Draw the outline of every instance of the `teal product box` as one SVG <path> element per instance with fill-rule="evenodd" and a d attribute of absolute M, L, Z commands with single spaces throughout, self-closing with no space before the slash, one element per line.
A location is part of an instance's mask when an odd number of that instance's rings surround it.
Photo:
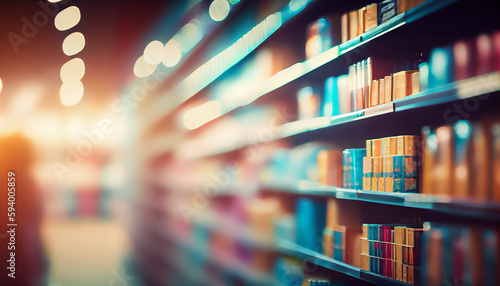
<path fill-rule="evenodd" d="M 363 189 L 363 160 L 366 155 L 366 149 L 347 149 L 343 151 L 343 187 L 352 189 L 361 190 Z"/>
<path fill-rule="evenodd" d="M 334 116 L 340 114 L 340 104 L 338 86 L 336 77 L 331 77 L 326 80 L 325 85 L 325 90 L 323 104 L 322 112 L 321 116 Z"/>
<path fill-rule="evenodd" d="M 343 244 L 342 237 L 342 232 L 337 231 L 333 231 L 333 256 L 334 260 L 341 261 L 343 261 L 343 255 L 342 242 Z"/>
<path fill-rule="evenodd" d="M 429 72 L 429 80 L 428 84 L 430 89 L 442 86 L 454 82 L 454 56 L 452 47 L 445 47 L 443 48 L 437 48 L 433 50 L 430 57 Z"/>
<path fill-rule="evenodd" d="M 401 193 L 414 193 L 418 192 L 417 185 L 417 176 L 418 174 L 416 164 L 416 156 L 395 155 L 393 158 L 393 176 L 394 180 L 393 191 Z"/>
<path fill-rule="evenodd" d="M 301 198 L 297 200 L 296 207 L 296 243 L 311 250 L 322 253 L 323 230 L 324 230 L 326 223 L 326 201 L 319 201 L 307 198 Z"/>

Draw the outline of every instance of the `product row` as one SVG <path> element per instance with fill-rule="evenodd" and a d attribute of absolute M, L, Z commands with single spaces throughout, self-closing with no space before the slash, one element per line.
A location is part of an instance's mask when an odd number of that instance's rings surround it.
<path fill-rule="evenodd" d="M 299 120 L 325 116 L 333 116 L 367 108 L 390 102 L 431 89 L 441 87 L 448 84 L 474 76 L 481 75 L 500 70 L 500 30 L 492 34 L 482 34 L 472 39 L 460 40 L 449 46 L 436 48 L 431 51 L 428 61 L 422 58 L 405 61 L 370 57 L 360 62 L 350 65 L 348 69 L 348 74 L 329 78 L 325 81 L 324 88 L 313 86 L 306 86 L 299 90 L 297 94 Z M 406 67 L 403 71 L 396 67 Z"/>
<path fill-rule="evenodd" d="M 418 193 L 438 195 L 446 195 L 462 198 L 472 198 L 482 201 L 500 202 L 500 180 L 498 175 L 500 171 L 500 125 L 497 120 L 485 119 L 475 123 L 465 120 L 436 128 L 424 127 L 421 135 L 402 135 L 366 140 L 366 148 L 339 149 L 328 144 L 317 142 L 308 143 L 289 150 L 281 149 L 275 152 L 268 166 L 263 171 L 271 181 L 297 184 L 299 180 L 308 180 L 331 186 L 357 190 L 402 193 Z"/>
<path fill-rule="evenodd" d="M 307 33 L 306 52 L 306 57 L 309 59 L 325 51 L 331 47 L 355 38 L 400 14 L 409 10 L 425 2 L 425 0 L 388 0 L 378 3 L 374 3 L 349 12 L 342 15 L 333 15 L 321 18 L 309 25 Z"/>

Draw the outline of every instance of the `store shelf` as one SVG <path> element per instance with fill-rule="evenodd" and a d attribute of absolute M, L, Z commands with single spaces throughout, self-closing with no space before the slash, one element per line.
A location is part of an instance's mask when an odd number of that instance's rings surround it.
<path fill-rule="evenodd" d="M 211 84 L 222 75 L 248 56 L 276 32 L 281 29 L 292 19 L 310 6 L 310 3 L 315 1 L 308 0 L 301 3 L 293 9 L 288 5 L 280 11 L 272 14 L 253 27 L 248 27 L 248 32 L 235 41 L 220 53 L 212 57 L 212 59 L 202 64 L 194 71 L 176 85 L 147 107 L 148 114 L 151 119 L 147 121 L 146 127 L 156 123 L 192 97 Z M 277 24 L 272 26 L 267 25 L 272 22 Z"/>
<path fill-rule="evenodd" d="M 165 228 L 157 228 L 156 231 L 160 235 L 168 242 L 193 254 L 222 270 L 226 273 L 244 280 L 252 285 L 280 285 L 274 278 L 266 274 L 252 270 L 240 262 L 233 259 L 222 259 L 215 255 L 211 255 L 205 250 L 191 242 L 190 238 L 186 236 L 182 236 L 177 232 L 170 231 Z M 215 223 L 210 226 L 215 228 Z M 170 227 L 171 231 L 176 228 Z M 204 226 L 208 228 L 208 225 Z"/>
<path fill-rule="evenodd" d="M 262 240 L 251 234 L 252 232 L 247 229 L 246 232 L 244 226 L 238 227 L 238 232 L 245 233 L 245 235 L 239 235 L 235 236 L 230 230 L 234 229 L 231 227 L 227 227 L 228 219 L 219 216 L 214 220 L 206 220 L 208 221 L 202 224 L 210 230 L 230 237 L 241 243 L 264 247 L 262 248 L 300 259 L 314 264 L 361 280 L 379 285 L 412 285 L 403 282 L 388 278 L 372 273 L 364 271 L 358 268 L 331 258 L 322 254 L 301 246 L 293 242 L 281 239 L 271 242 L 269 241 L 264 244 L 261 243 Z M 213 214 L 212 216 L 218 216 Z"/>
<path fill-rule="evenodd" d="M 324 52 L 308 60 L 296 64 L 275 74 L 260 84 L 251 92 L 248 100 L 242 105 L 229 106 L 224 109 L 220 117 L 238 108 L 246 105 L 269 93 L 295 81 L 300 78 L 315 71 L 321 67 L 333 61 L 341 56 L 346 55 L 353 50 L 361 48 L 369 42 L 405 25 L 427 16 L 459 0 L 430 0 L 406 12 L 399 14 L 388 21 L 345 43 L 335 46 Z"/>
<path fill-rule="evenodd" d="M 463 80 L 437 88 L 422 92 L 418 94 L 407 97 L 403 99 L 394 101 L 395 108 L 395 112 L 425 107 L 442 103 L 457 101 L 498 91 L 500 91 L 500 72 L 494 72 L 482 75 Z"/>
<path fill-rule="evenodd" d="M 367 119 L 376 116 L 390 116 L 394 113 L 428 107 L 439 104 L 453 102 L 484 95 L 494 92 L 500 91 L 500 72 L 494 72 L 474 77 L 446 85 L 442 87 L 432 89 L 389 103 L 331 117 L 321 117 L 312 119 L 295 121 L 281 125 L 277 133 L 266 141 L 259 141 L 260 144 L 326 128 L 331 128 L 350 123 L 355 121 Z M 214 156 L 234 151 L 238 149 L 253 145 L 247 141 L 244 142 L 236 142 L 231 146 L 224 146 L 224 149 L 219 146 L 214 146 L 200 153 L 194 152 L 190 159 L 197 159 L 210 156 Z"/>
<path fill-rule="evenodd" d="M 355 190 L 322 185 L 318 183 L 303 180 L 294 185 L 290 183 L 262 182 L 261 188 L 267 190 L 279 192 L 311 196 L 331 197 L 341 199 L 355 200 L 379 204 L 384 204 L 397 206 L 430 210 L 444 213 L 481 219 L 485 221 L 496 222 L 500 222 L 500 203 L 490 202 L 486 202 L 472 199 L 460 198 L 454 198 L 442 195 L 431 195 L 415 193 L 395 193 Z"/>
<path fill-rule="evenodd" d="M 329 257 L 306 248 L 289 241 L 283 240 L 277 241 L 277 250 L 282 253 L 288 255 L 301 259 L 334 271 L 371 283 L 378 285 L 413 285 L 404 282 L 392 279 L 373 273 L 364 271 L 359 268 L 350 265 L 333 259 Z"/>

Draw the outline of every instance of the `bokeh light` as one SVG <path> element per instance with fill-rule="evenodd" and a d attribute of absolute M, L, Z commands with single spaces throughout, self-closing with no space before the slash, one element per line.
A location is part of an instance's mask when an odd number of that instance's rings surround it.
<path fill-rule="evenodd" d="M 147 63 L 154 65 L 161 63 L 164 57 L 164 46 L 160 41 L 156 40 L 154 40 L 147 45 L 144 51 L 144 58 Z"/>
<path fill-rule="evenodd" d="M 79 58 L 74 58 L 65 63 L 61 68 L 60 73 L 60 75 L 62 82 L 71 82 L 80 81 L 83 77 L 85 73 L 85 65 L 83 60 Z"/>
<path fill-rule="evenodd" d="M 164 65 L 168 67 L 172 67 L 176 65 L 180 60 L 182 56 L 182 51 L 180 45 L 180 44 L 177 40 L 173 39 L 168 42 L 167 43 L 164 48 L 164 58 L 162 62 L 163 64 Z"/>
<path fill-rule="evenodd" d="M 78 81 L 74 82 L 64 82 L 61 87 L 60 92 L 60 99 L 62 104 L 66 106 L 71 106 L 75 105 L 82 99 L 84 92 L 84 87 L 82 82 L 81 81 Z"/>
<path fill-rule="evenodd" d="M 147 62 L 146 61 L 143 55 L 137 59 L 137 60 L 134 65 L 133 71 L 136 76 L 142 78 L 142 77 L 146 77 L 152 74 L 156 69 L 156 65 L 151 64 Z"/>
<path fill-rule="evenodd" d="M 71 6 L 61 11 L 55 16 L 54 23 L 55 27 L 60 31 L 65 31 L 72 28 L 77 25 L 80 21 L 81 17 L 80 9 L 75 6 Z"/>
<path fill-rule="evenodd" d="M 214 0 L 211 4 L 209 8 L 209 14 L 211 18 L 215 21 L 221 21 L 225 19 L 229 13 L 230 9 L 230 4 L 225 0 Z"/>
<path fill-rule="evenodd" d="M 85 46 L 85 38 L 83 34 L 79 32 L 74 32 L 66 37 L 63 42 L 62 47 L 63 51 L 67 56 L 71 56 L 77 54 L 81 51 L 82 51 Z"/>

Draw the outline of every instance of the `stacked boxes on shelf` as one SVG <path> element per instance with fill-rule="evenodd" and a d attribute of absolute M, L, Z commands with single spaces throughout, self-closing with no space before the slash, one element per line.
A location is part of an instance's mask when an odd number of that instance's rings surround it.
<path fill-rule="evenodd" d="M 500 123 L 493 124 L 486 122 L 473 123 L 463 120 L 451 125 L 441 126 L 435 129 L 424 127 L 422 131 L 423 145 L 422 157 L 423 165 L 422 192 L 426 194 L 440 194 L 466 198 L 472 198 L 480 200 L 500 202 L 500 183 L 497 175 L 500 171 Z"/>
<path fill-rule="evenodd" d="M 418 172 L 419 136 L 407 135 L 388 137 L 378 139 L 366 140 L 367 150 L 367 155 L 363 160 L 363 190 L 368 191 L 376 191 L 406 193 L 418 191 L 417 185 L 418 181 Z"/>
<path fill-rule="evenodd" d="M 421 244 L 423 229 L 406 226 L 398 226 L 374 224 L 363 224 L 362 229 L 363 231 L 361 239 L 361 269 L 388 277 L 394 279 L 413 284 L 419 284 L 420 278 L 421 256 Z"/>
<path fill-rule="evenodd" d="M 426 229 L 423 240 L 423 263 L 424 263 L 422 279 L 422 285 L 444 285 L 448 284 L 459 285 L 498 285 L 500 281 L 500 275 L 498 271 L 500 264 L 499 231 L 494 229 L 478 227 L 435 224 L 429 224 Z"/>

